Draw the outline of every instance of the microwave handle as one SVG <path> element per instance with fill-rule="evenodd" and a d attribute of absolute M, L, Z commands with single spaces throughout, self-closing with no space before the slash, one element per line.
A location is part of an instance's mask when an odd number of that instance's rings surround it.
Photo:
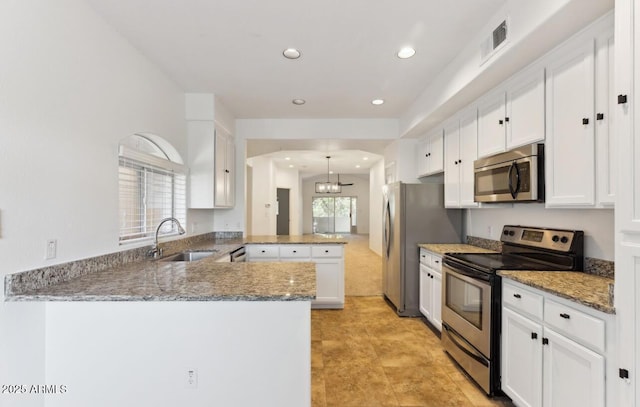
<path fill-rule="evenodd" d="M 508 175 L 509 182 L 508 185 L 510 193 L 513 199 L 516 199 L 518 193 L 520 189 L 520 175 L 518 167 L 516 161 L 514 161 L 509 168 Z M 515 171 L 516 177 L 516 183 L 515 188 L 513 185 L 511 176 L 513 171 Z"/>

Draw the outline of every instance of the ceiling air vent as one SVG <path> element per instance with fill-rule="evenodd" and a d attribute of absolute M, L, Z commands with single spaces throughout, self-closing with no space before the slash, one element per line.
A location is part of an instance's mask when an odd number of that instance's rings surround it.
<path fill-rule="evenodd" d="M 495 54 L 500 47 L 505 43 L 508 37 L 508 29 L 507 20 L 505 19 L 493 30 L 492 34 L 485 38 L 485 39 L 481 44 L 481 64 L 487 61 L 491 56 Z"/>

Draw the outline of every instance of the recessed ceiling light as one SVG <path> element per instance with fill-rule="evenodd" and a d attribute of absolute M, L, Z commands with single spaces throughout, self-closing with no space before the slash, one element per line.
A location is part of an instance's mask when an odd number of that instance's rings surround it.
<path fill-rule="evenodd" d="M 292 168 L 295 166 L 291 164 L 287 167 Z"/>
<path fill-rule="evenodd" d="M 356 165 L 355 168 L 360 168 L 361 166 L 360 165 Z"/>
<path fill-rule="evenodd" d="M 374 105 L 382 105 L 384 102 L 384 100 L 382 99 L 375 99 L 370 102 Z"/>
<path fill-rule="evenodd" d="M 285 157 L 285 160 L 291 160 L 291 158 L 289 157 Z"/>
<path fill-rule="evenodd" d="M 303 105 L 307 102 L 303 99 L 295 99 L 291 101 L 293 102 L 292 103 L 296 105 Z"/>
<path fill-rule="evenodd" d="M 369 159 L 366 155 L 364 158 L 363 156 L 363 160 L 365 160 L 365 161 Z"/>
<path fill-rule="evenodd" d="M 329 174 L 333 174 L 334 172 L 333 171 L 329 171 Z"/>
<path fill-rule="evenodd" d="M 405 59 L 410 58 L 415 55 L 416 52 L 415 49 L 414 49 L 410 47 L 404 47 L 406 48 L 402 48 L 397 54 L 397 57 L 401 59 Z"/>
<path fill-rule="evenodd" d="M 283 56 L 289 59 L 296 59 L 300 58 L 301 54 L 302 53 L 298 50 L 294 48 L 288 48 L 283 51 Z"/>

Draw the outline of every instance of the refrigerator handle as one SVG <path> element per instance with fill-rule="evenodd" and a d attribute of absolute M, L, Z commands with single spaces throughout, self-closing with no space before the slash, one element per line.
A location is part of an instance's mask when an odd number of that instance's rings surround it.
<path fill-rule="evenodd" d="M 389 258 L 391 244 L 390 240 L 391 226 L 390 209 L 390 205 L 387 200 L 385 207 L 384 224 L 384 233 L 385 245 L 386 257 Z"/>

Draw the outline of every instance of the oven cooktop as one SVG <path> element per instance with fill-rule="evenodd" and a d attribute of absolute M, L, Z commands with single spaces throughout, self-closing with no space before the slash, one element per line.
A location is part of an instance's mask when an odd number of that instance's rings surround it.
<path fill-rule="evenodd" d="M 532 270 L 536 271 L 555 270 L 582 270 L 583 260 L 584 233 L 580 231 L 509 225 L 505 225 L 501 235 L 502 253 L 449 253 L 445 255 L 445 264 L 453 263 L 494 275 L 497 270 Z"/>
<path fill-rule="evenodd" d="M 538 262 L 515 255 L 496 254 L 486 253 L 477 254 L 463 253 L 448 253 L 447 257 L 452 258 L 463 264 L 488 273 L 494 273 L 498 270 L 556 270 L 558 267 L 545 262 Z"/>

